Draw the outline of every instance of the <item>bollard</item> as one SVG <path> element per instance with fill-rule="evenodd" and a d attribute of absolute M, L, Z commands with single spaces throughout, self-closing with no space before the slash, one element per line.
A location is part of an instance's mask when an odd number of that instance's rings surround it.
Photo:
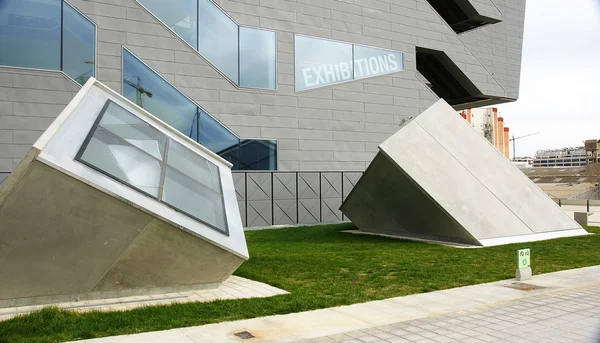
<path fill-rule="evenodd" d="M 560 198 L 558 202 L 560 208 L 561 206 L 562 208 L 561 200 Z"/>
<path fill-rule="evenodd" d="M 517 259 L 516 280 L 519 281 L 526 280 L 532 278 L 532 271 L 530 265 L 530 249 L 523 249 L 517 251 Z"/>
<path fill-rule="evenodd" d="M 587 200 L 587 211 L 589 214 L 590 210 L 590 202 L 591 201 Z"/>

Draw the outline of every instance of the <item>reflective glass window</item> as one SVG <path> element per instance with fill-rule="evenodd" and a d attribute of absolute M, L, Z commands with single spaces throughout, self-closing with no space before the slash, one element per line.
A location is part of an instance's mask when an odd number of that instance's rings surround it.
<path fill-rule="evenodd" d="M 198 4 L 197 0 L 179 0 L 175 1 L 155 0 L 137 0 L 151 12 L 175 32 L 190 45 L 196 49 L 198 48 L 197 41 L 198 33 L 197 35 L 198 21 L 197 15 L 198 11 Z"/>
<path fill-rule="evenodd" d="M 224 233 L 228 233 L 226 221 L 224 202 L 222 193 L 220 176 L 218 167 L 177 142 L 171 140 L 169 146 L 162 198 L 163 202 L 215 228 Z"/>
<path fill-rule="evenodd" d="M 241 140 L 239 150 L 239 170 L 277 170 L 277 141 L 273 140 L 258 140 L 250 139 L 248 140 Z"/>
<path fill-rule="evenodd" d="M 95 25 L 68 4 L 64 3 L 63 32 L 63 71 L 72 78 L 81 84 L 83 84 L 91 77 L 95 76 Z"/>
<path fill-rule="evenodd" d="M 373 76 L 398 72 L 403 70 L 403 55 L 401 52 L 356 45 L 354 45 L 354 75 L 355 79 L 360 79 Z"/>
<path fill-rule="evenodd" d="M 60 70 L 61 46 L 61 0 L 0 0 L 0 65 L 55 70 Z"/>
<path fill-rule="evenodd" d="M 298 91 L 320 87 L 353 79 L 353 67 L 352 44 L 345 43 L 296 35 L 295 38 L 295 60 L 296 90 Z"/>
<path fill-rule="evenodd" d="M 245 27 L 240 27 L 240 86 L 269 89 L 276 89 L 276 36 L 274 31 L 265 30 Z"/>
<path fill-rule="evenodd" d="M 239 138 L 225 127 L 219 122 L 205 112 L 201 111 L 200 118 L 200 138 L 198 142 L 212 151 L 218 154 L 227 150 L 239 143 Z"/>
<path fill-rule="evenodd" d="M 224 13 L 210 0 L 199 0 L 199 34 L 198 51 L 209 61 L 233 81 L 239 84 L 238 69 L 238 25 Z"/>
<path fill-rule="evenodd" d="M 111 101 L 108 101 L 99 116 L 99 121 L 91 131 L 76 157 L 80 161 L 112 178 L 132 187 L 155 198 L 159 197 L 159 187 L 161 179 L 162 162 L 165 155 L 167 137 L 156 129 L 145 122 Z"/>
<path fill-rule="evenodd" d="M 127 50 L 123 48 L 123 95 L 130 100 L 181 132 L 189 136 L 195 131 L 193 125 L 197 115 L 197 106 L 175 88 L 148 67 Z"/>

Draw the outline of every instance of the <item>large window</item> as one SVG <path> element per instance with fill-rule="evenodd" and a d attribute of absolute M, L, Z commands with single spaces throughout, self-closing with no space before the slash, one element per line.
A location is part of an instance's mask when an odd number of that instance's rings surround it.
<path fill-rule="evenodd" d="M 78 82 L 82 84 L 95 75 L 95 25 L 69 5 L 65 3 L 63 13 L 63 44 L 62 48 L 63 54 L 63 71 L 68 75 Z"/>
<path fill-rule="evenodd" d="M 274 89 L 276 85 L 276 57 L 275 32 L 245 27 L 240 27 L 240 86 L 258 88 Z"/>
<path fill-rule="evenodd" d="M 197 42 L 198 32 L 198 0 L 142 0 L 143 5 L 160 19 L 176 33 L 189 44 L 196 49 L 198 48 Z"/>
<path fill-rule="evenodd" d="M 232 80 L 239 85 L 238 55 L 239 57 L 238 44 L 239 40 L 238 33 L 239 28 L 237 24 L 217 7 L 211 0 L 199 0 L 199 7 L 200 19 L 198 51 L 213 64 Z"/>
<path fill-rule="evenodd" d="M 75 80 L 82 84 L 91 76 L 95 76 L 95 25 L 69 5 L 61 0 L 0 0 L 0 65 L 18 67 L 54 70 L 61 70 Z"/>
<path fill-rule="evenodd" d="M 132 188 L 166 204 L 172 208 L 204 223 L 228 235 L 228 231 L 219 168 L 214 164 L 167 136 L 120 106 L 109 100 L 107 101 L 84 143 L 76 156 L 76 160 Z"/>
<path fill-rule="evenodd" d="M 276 36 L 274 31 L 240 26 L 220 9 L 212 0 L 136 0 L 169 27 L 212 64 L 238 86 L 265 89 L 276 89 Z"/>
<path fill-rule="evenodd" d="M 370 47 L 318 38 L 296 35 L 295 40 L 295 83 L 296 91 L 301 91 L 353 80 L 399 72 L 403 70 L 403 53 L 396 51 Z"/>
<path fill-rule="evenodd" d="M 157 74 L 129 51 L 123 48 L 123 95 L 130 100 L 186 135 L 233 164 L 233 169 L 258 170 L 277 170 L 277 141 L 271 140 L 242 140 L 222 124 L 184 95 L 173 86 Z"/>

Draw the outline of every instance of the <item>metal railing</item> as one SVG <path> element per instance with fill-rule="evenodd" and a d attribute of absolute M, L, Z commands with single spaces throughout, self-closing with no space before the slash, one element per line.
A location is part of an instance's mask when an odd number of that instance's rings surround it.
<path fill-rule="evenodd" d="M 339 209 L 342 203 L 363 174 L 363 171 L 348 171 L 294 172 L 278 171 L 274 172 L 264 171 L 234 171 L 233 176 L 239 207 L 244 227 L 255 227 L 277 225 L 307 224 L 341 222 L 346 219 Z"/>

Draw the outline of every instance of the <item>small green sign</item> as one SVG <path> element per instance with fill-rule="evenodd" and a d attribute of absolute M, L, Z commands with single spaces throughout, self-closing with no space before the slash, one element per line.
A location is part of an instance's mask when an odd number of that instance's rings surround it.
<path fill-rule="evenodd" d="M 523 249 L 517 251 L 517 260 L 518 266 L 516 266 L 520 269 L 526 268 L 530 268 L 530 249 Z"/>

